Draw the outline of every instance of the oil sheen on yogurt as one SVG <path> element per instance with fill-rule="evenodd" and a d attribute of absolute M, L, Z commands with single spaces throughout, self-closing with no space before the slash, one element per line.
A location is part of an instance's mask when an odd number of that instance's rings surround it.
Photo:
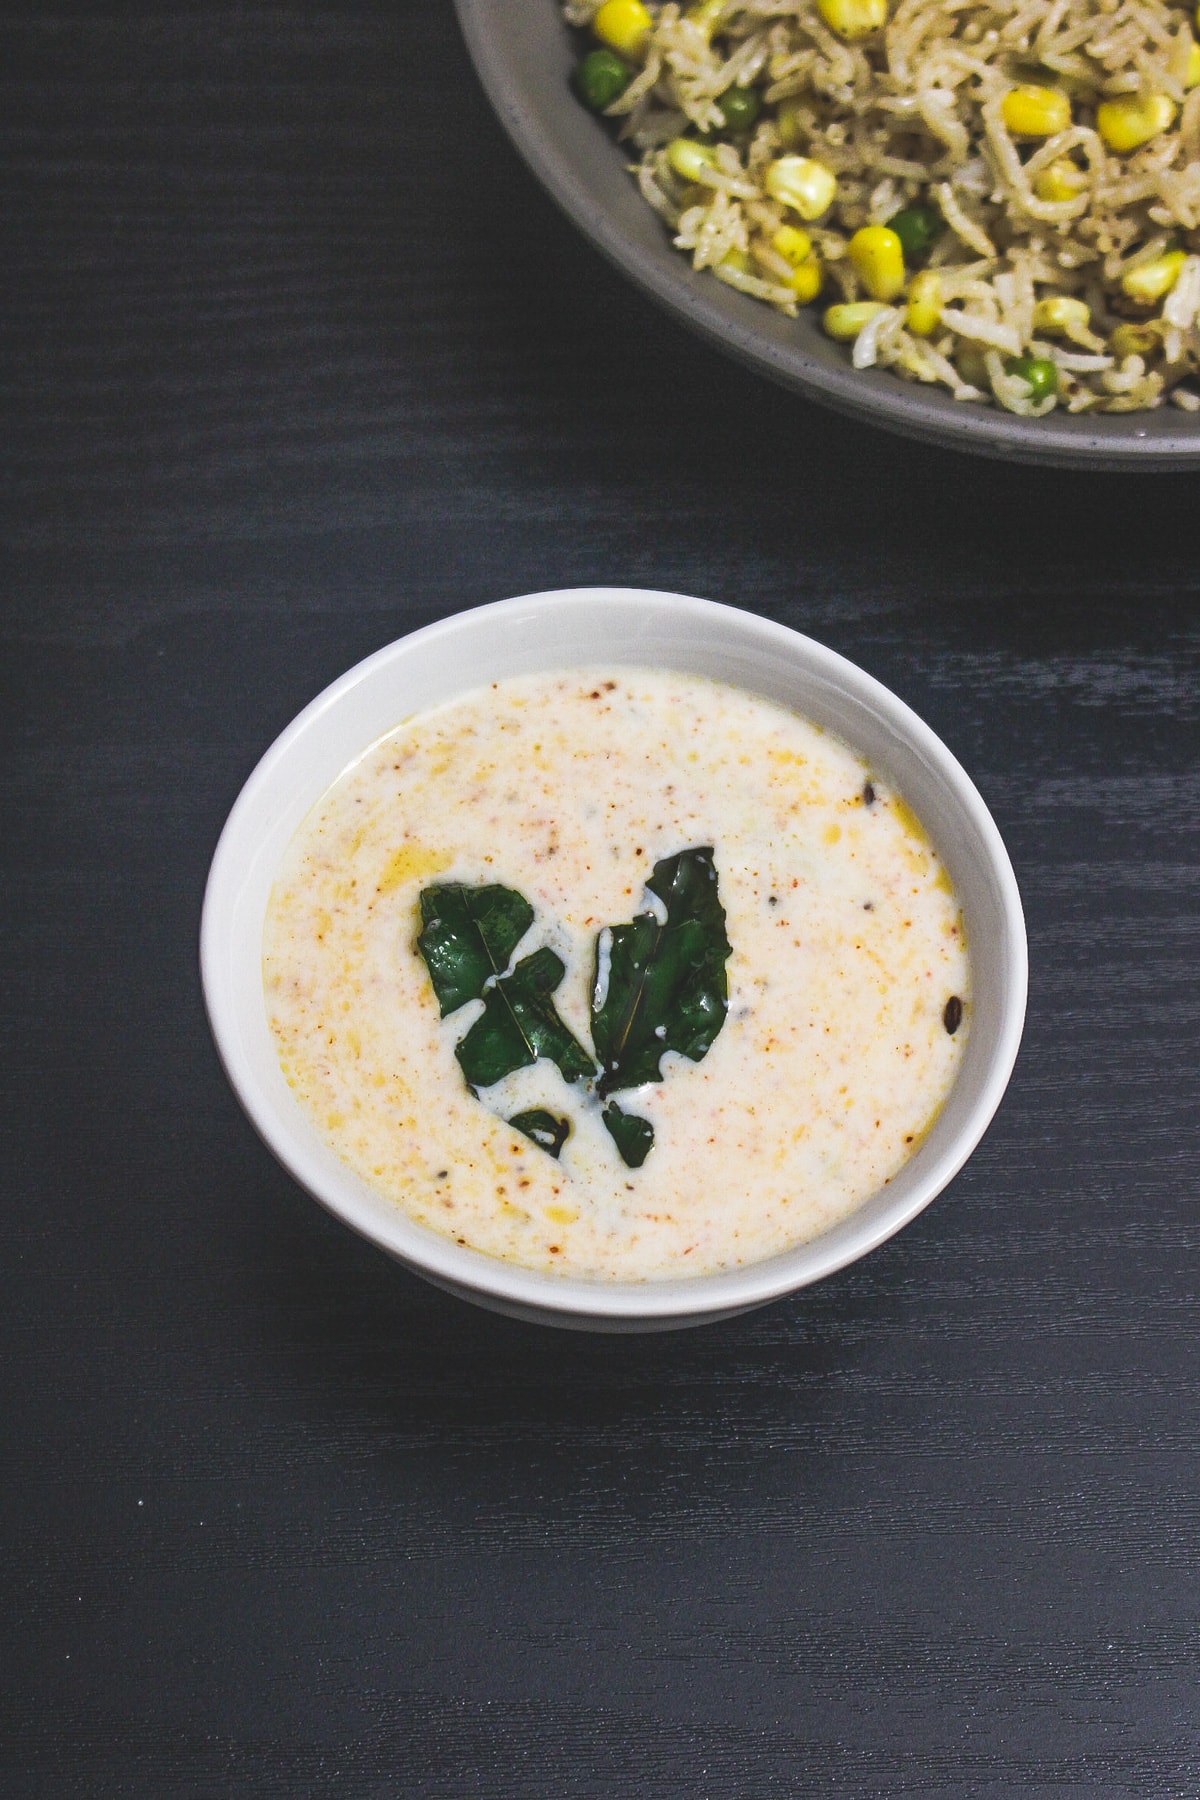
<path fill-rule="evenodd" d="M 476 1250 L 535 1269 L 606 1281 L 699 1276 L 759 1260 L 818 1234 L 853 1211 L 898 1173 L 934 1122 L 954 1079 L 970 1027 L 970 977 L 961 912 L 943 864 L 906 802 L 838 738 L 776 704 L 711 680 L 645 668 L 545 673 L 496 683 L 410 719 L 368 749 L 321 798 L 295 837 L 273 888 L 263 941 L 266 1003 L 284 1077 L 324 1138 L 355 1172 L 415 1221 Z M 500 883 L 521 891 L 536 913 L 518 957 L 546 941 L 567 963 L 557 1010 L 585 1046 L 597 932 L 647 909 L 642 889 L 656 862 L 694 845 L 712 845 L 731 949 L 726 1022 L 701 1063 L 670 1056 L 661 1081 L 628 1098 L 654 1128 L 654 1146 L 640 1170 L 627 1168 L 599 1120 L 599 1106 L 544 1060 L 475 1097 L 453 1056 L 463 1017 L 443 1020 L 416 944 L 420 890 L 433 882 Z M 571 1118 L 573 1128 L 558 1161 L 499 1116 L 538 1105 Z"/>

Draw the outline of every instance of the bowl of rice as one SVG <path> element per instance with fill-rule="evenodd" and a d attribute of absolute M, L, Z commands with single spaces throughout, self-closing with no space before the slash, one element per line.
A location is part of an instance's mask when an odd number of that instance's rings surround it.
<path fill-rule="evenodd" d="M 787 387 L 906 434 L 1006 458 L 1091 466 L 1160 468 L 1200 462 L 1200 29 L 1193 9 L 1164 0 L 658 0 L 456 0 L 469 51 L 500 119 L 532 170 L 594 244 L 646 291 L 700 333 Z"/>

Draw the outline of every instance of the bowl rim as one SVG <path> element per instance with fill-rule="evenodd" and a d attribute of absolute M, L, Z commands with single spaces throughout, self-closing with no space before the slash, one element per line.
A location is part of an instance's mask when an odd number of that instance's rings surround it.
<path fill-rule="evenodd" d="M 1007 850 L 983 799 L 953 754 L 903 700 L 857 665 L 800 632 L 747 610 L 658 590 L 588 587 L 527 594 L 461 611 L 398 638 L 355 664 L 320 692 L 273 741 L 246 780 L 220 833 L 206 884 L 200 930 L 200 966 L 205 1006 L 221 1063 L 239 1102 L 264 1143 L 301 1186 L 326 1209 L 418 1273 L 486 1305 L 551 1322 L 590 1322 L 601 1328 L 693 1323 L 754 1307 L 811 1284 L 866 1255 L 911 1222 L 956 1175 L 985 1133 L 1008 1085 L 1020 1044 L 1027 1000 L 1028 952 L 1020 894 Z M 944 787 L 975 833 L 1003 919 L 1005 980 L 999 1029 L 986 1077 L 963 1125 L 911 1191 L 867 1220 L 860 1209 L 822 1236 L 731 1272 L 635 1282 L 603 1282 L 539 1272 L 457 1245 L 376 1196 L 331 1150 L 317 1157 L 303 1139 L 315 1131 L 279 1075 L 264 1085 L 246 1049 L 245 1030 L 267 1029 L 264 991 L 247 992 L 234 967 L 240 947 L 260 971 L 265 901 L 245 924 L 250 861 L 261 847 L 265 822 L 279 817 L 282 794 L 303 788 L 303 815 L 348 764 L 326 756 L 322 780 L 297 781 L 300 752 L 324 721 L 335 721 L 366 688 L 426 651 L 442 652 L 490 627 L 533 627 L 598 605 L 635 607 L 638 617 L 654 617 L 686 643 L 689 632 L 710 629 L 735 634 L 748 648 L 791 662 L 799 677 L 868 710 L 894 730 Z M 463 694 L 478 686 L 484 676 L 463 681 Z"/>
<path fill-rule="evenodd" d="M 1043 420 L 1026 419 L 1001 409 L 957 402 L 943 390 L 904 381 L 885 370 L 855 371 L 848 364 L 827 366 L 805 351 L 803 331 L 792 346 L 775 343 L 761 328 L 761 304 L 692 269 L 689 262 L 670 247 L 664 231 L 661 246 L 651 249 L 624 233 L 589 188 L 583 172 L 584 159 L 574 157 L 561 137 L 550 133 L 504 53 L 513 10 L 492 0 L 454 0 L 459 22 L 477 76 L 501 124 L 529 169 L 586 238 L 638 287 L 704 338 L 783 386 L 855 418 L 924 441 L 1004 460 L 1080 468 L 1186 472 L 1200 462 L 1200 419 L 1167 408 L 1121 415 L 1069 415 L 1056 411 Z M 601 124 L 576 101 L 577 112 L 604 145 L 612 144 Z"/>

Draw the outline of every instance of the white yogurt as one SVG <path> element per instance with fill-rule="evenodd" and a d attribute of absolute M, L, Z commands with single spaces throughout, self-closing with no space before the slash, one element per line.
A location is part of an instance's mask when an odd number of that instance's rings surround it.
<path fill-rule="evenodd" d="M 951 1087 L 969 1029 L 969 973 L 961 914 L 943 865 L 907 805 L 838 739 L 780 707 L 722 684 L 665 671 L 625 670 L 547 674 L 501 682 L 410 720 L 370 748 L 326 793 L 297 834 L 275 884 L 265 928 L 264 979 L 270 1021 L 287 1081 L 328 1142 L 358 1174 L 418 1222 L 491 1255 L 537 1269 L 603 1280 L 698 1276 L 754 1262 L 822 1232 L 888 1183 L 924 1138 Z M 666 1055 L 661 1080 L 620 1100 L 652 1123 L 656 1141 L 641 1169 L 627 1169 L 600 1121 L 600 1105 L 543 1060 L 474 1097 L 453 1055 L 480 1002 L 442 1019 L 416 944 L 420 890 L 433 882 L 498 883 L 520 890 L 536 911 L 518 957 L 548 942 L 568 968 L 555 999 L 565 1023 L 590 1048 L 588 996 L 600 932 L 656 905 L 642 887 L 659 859 L 712 844 L 731 951 L 726 1023 L 701 1063 Z M 504 1123 L 503 1116 L 539 1105 L 573 1121 L 559 1161 Z M 963 1002 L 963 1021 L 951 1035 L 944 1016 L 951 996 Z"/>

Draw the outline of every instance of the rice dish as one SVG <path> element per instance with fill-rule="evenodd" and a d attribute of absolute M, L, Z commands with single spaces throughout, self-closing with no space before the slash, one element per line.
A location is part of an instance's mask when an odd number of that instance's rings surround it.
<path fill-rule="evenodd" d="M 1193 12 L 1163 0 L 701 0 L 687 8 L 628 0 L 565 0 L 565 20 L 588 36 L 575 84 L 585 102 L 616 124 L 641 191 L 695 267 L 789 315 L 817 303 L 826 332 L 844 342 L 855 368 L 884 367 L 909 380 L 946 386 L 958 401 L 999 405 L 1019 415 L 1200 406 L 1200 53 Z"/>

